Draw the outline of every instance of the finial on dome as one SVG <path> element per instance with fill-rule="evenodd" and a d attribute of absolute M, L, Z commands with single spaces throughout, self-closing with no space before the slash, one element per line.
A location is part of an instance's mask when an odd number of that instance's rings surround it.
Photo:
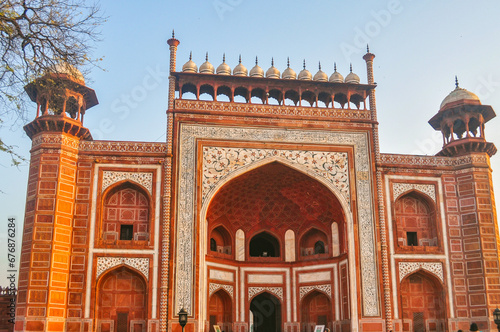
<path fill-rule="evenodd" d="M 241 53 L 239 56 L 239 64 L 241 64 Z"/>
<path fill-rule="evenodd" d="M 175 38 L 175 32 L 173 28 L 172 33 L 172 38 Z"/>
<path fill-rule="evenodd" d="M 289 69 L 290 66 L 289 57 L 287 57 L 287 66 Z"/>
<path fill-rule="evenodd" d="M 206 52 L 206 61 L 208 61 L 208 52 Z"/>
<path fill-rule="evenodd" d="M 456 88 L 459 88 L 459 84 L 458 79 L 456 74 L 455 77 L 455 82 Z"/>
<path fill-rule="evenodd" d="M 306 69 L 306 62 L 304 58 L 303 63 L 303 69 Z"/>
<path fill-rule="evenodd" d="M 271 65 L 274 66 L 274 60 L 272 56 L 272 58 Z"/>
<path fill-rule="evenodd" d="M 321 64 L 319 60 L 319 70 L 321 70 Z"/>
<path fill-rule="evenodd" d="M 334 69 L 335 73 L 337 70 L 336 66 L 336 62 L 334 62 Z"/>
<path fill-rule="evenodd" d="M 192 51 L 190 51 L 189 61 L 190 60 L 192 60 Z"/>
<path fill-rule="evenodd" d="M 223 63 L 225 63 L 225 53 L 223 53 Z"/>
<path fill-rule="evenodd" d="M 257 66 L 258 64 L 258 56 L 256 56 L 255 63 Z"/>
<path fill-rule="evenodd" d="M 350 63 L 350 71 L 352 74 L 352 63 Z"/>
<path fill-rule="evenodd" d="M 370 53 L 369 46 L 367 43 L 367 53 Z"/>

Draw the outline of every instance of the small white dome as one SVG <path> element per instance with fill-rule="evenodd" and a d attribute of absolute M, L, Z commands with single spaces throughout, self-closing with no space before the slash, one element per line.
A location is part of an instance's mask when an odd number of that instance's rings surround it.
<path fill-rule="evenodd" d="M 337 72 L 336 63 L 334 63 L 334 74 L 333 72 L 329 79 L 329 82 L 336 83 L 342 83 L 344 82 L 344 78 L 341 74 Z"/>
<path fill-rule="evenodd" d="M 290 68 L 289 59 L 288 57 L 287 62 L 287 67 L 283 73 L 282 74 L 282 79 L 296 79 L 296 72 L 292 69 Z"/>
<path fill-rule="evenodd" d="M 225 53 L 223 56 L 223 61 L 217 68 L 216 73 L 220 75 L 231 75 L 231 68 L 225 62 Z"/>
<path fill-rule="evenodd" d="M 192 54 L 190 51 L 189 61 L 184 64 L 182 68 L 182 72 L 187 72 L 196 73 L 198 72 L 198 68 L 196 64 L 192 61 Z"/>
<path fill-rule="evenodd" d="M 352 63 L 350 66 L 350 73 L 346 76 L 345 81 L 345 83 L 359 84 L 360 83 L 360 79 L 359 76 L 352 72 Z"/>
<path fill-rule="evenodd" d="M 214 66 L 209 62 L 208 61 L 208 51 L 206 54 L 206 61 L 200 66 L 199 71 L 200 73 L 209 74 L 214 74 Z"/>
<path fill-rule="evenodd" d="M 270 78 L 279 79 L 280 77 L 280 71 L 275 67 L 274 66 L 274 60 L 272 59 L 271 67 L 267 70 L 266 74 L 266 78 Z"/>
<path fill-rule="evenodd" d="M 258 65 L 258 58 L 256 57 L 255 65 L 250 71 L 250 75 L 248 76 L 255 77 L 264 77 L 264 73 L 263 69 L 259 66 Z"/>
<path fill-rule="evenodd" d="M 233 75 L 236 76 L 246 76 L 248 75 L 248 71 L 246 67 L 242 65 L 241 60 L 241 54 L 239 57 L 239 63 L 233 70 Z"/>
<path fill-rule="evenodd" d="M 313 80 L 315 81 L 319 81 L 326 82 L 328 81 L 328 77 L 326 73 L 321 70 L 321 65 L 319 62 L 319 69 L 317 73 L 314 76 Z"/>
<path fill-rule="evenodd" d="M 306 68 L 306 64 L 304 59 L 303 64 L 303 70 L 301 70 L 298 76 L 298 79 L 301 80 L 312 80 L 312 75 Z"/>
<path fill-rule="evenodd" d="M 440 110 L 444 109 L 448 104 L 462 101 L 464 102 L 468 102 L 474 104 L 481 104 L 480 101 L 479 97 L 475 94 L 465 89 L 459 87 L 458 81 L 456 77 L 456 87 L 442 102 L 440 106 Z"/>

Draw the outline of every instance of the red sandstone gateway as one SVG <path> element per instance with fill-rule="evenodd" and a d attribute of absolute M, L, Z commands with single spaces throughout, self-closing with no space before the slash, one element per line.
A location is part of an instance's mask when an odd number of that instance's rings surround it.
<path fill-rule="evenodd" d="M 490 106 L 482 105 L 476 95 L 458 86 L 445 100 L 429 124 L 443 133 L 444 146 L 437 156 L 383 155 L 379 150 L 373 62 L 375 56 L 368 51 L 365 57 L 369 82 L 363 84 L 352 70 L 345 78 L 335 69 L 330 77 L 321 69 L 314 75 L 304 67 L 298 74 L 288 66 L 282 74 L 273 64 L 266 72 L 257 63 L 249 72 L 240 59 L 233 72 L 225 58 L 217 69 L 206 59 L 199 69 L 191 58 L 179 71 L 175 70 L 178 39 L 169 39 L 171 68 L 166 143 L 96 141 L 82 124 L 85 111 L 98 103 L 94 91 L 86 87 L 82 78 L 66 65 L 25 87 L 37 107 L 37 117 L 24 128 L 33 140 L 15 329 L 22 331 L 181 331 L 178 314 L 183 308 L 187 313 L 186 331 L 226 332 L 269 331 L 304 332 L 320 331 L 325 327 L 332 331 L 456 331 L 477 323 L 482 330 L 492 329 L 491 313 L 500 303 L 499 239 L 488 159 L 497 151 L 493 144 L 485 140 L 485 123 L 496 115 Z"/>

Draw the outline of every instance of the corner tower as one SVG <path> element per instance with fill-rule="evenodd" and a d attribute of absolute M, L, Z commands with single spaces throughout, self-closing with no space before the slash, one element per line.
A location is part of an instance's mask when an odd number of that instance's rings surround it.
<path fill-rule="evenodd" d="M 51 72 L 27 85 L 25 89 L 32 101 L 37 103 L 37 117 L 23 128 L 32 140 L 31 158 L 28 184 L 22 249 L 20 263 L 20 272 L 15 331 L 64 331 L 72 328 L 65 319 L 72 314 L 67 305 L 78 300 L 78 295 L 69 291 L 71 266 L 82 265 L 86 258 L 74 250 L 72 238 L 75 204 L 79 140 L 93 140 L 89 130 L 83 126 L 83 118 L 86 110 L 98 104 L 94 90 L 86 87 L 82 74 L 76 69 L 66 64 L 61 64 Z"/>
<path fill-rule="evenodd" d="M 457 78 L 455 78 L 456 82 L 456 87 L 441 103 L 439 112 L 429 120 L 429 124 L 436 130 L 440 130 L 443 135 L 443 149 L 436 155 L 441 156 L 455 156 L 477 152 L 486 152 L 490 157 L 495 154 L 497 150 L 494 144 L 486 141 L 484 129 L 487 122 L 496 116 L 491 106 L 487 105 L 482 105 L 478 97 L 473 93 L 465 89 L 459 87 Z"/>

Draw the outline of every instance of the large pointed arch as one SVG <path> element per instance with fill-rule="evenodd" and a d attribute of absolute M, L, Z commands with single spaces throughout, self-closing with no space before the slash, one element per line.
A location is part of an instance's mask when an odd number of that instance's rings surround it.
<path fill-rule="evenodd" d="M 218 183 L 207 194 L 202 201 L 200 212 L 197 222 L 200 230 L 200 234 L 198 246 L 200 254 L 199 257 L 200 273 L 199 280 L 200 286 L 206 288 L 208 286 L 207 267 L 204 258 L 208 247 L 207 240 L 208 227 L 207 218 L 208 209 L 218 192 L 229 182 L 251 171 L 272 163 L 278 163 L 302 174 L 316 181 L 327 189 L 339 203 L 342 211 L 344 223 L 346 227 L 347 238 L 354 239 L 354 229 L 352 213 L 349 202 L 341 191 L 329 180 L 313 170 L 305 166 L 277 156 L 256 161 L 247 165 L 243 166 L 220 179 Z M 349 282 L 349 289 L 357 289 L 357 276 L 355 264 L 355 246 L 354 241 L 348 241 L 346 250 L 348 257 Z M 351 317 L 357 317 L 357 301 L 355 292 L 349 292 L 349 308 Z M 207 303 L 208 298 L 203 298 L 203 291 L 199 303 L 199 309 L 202 321 L 207 319 L 207 312 L 204 303 Z M 286 310 L 288 317 L 291 317 L 292 309 L 289 303 L 286 303 Z M 332 232 L 330 230 L 325 232 Z"/>

